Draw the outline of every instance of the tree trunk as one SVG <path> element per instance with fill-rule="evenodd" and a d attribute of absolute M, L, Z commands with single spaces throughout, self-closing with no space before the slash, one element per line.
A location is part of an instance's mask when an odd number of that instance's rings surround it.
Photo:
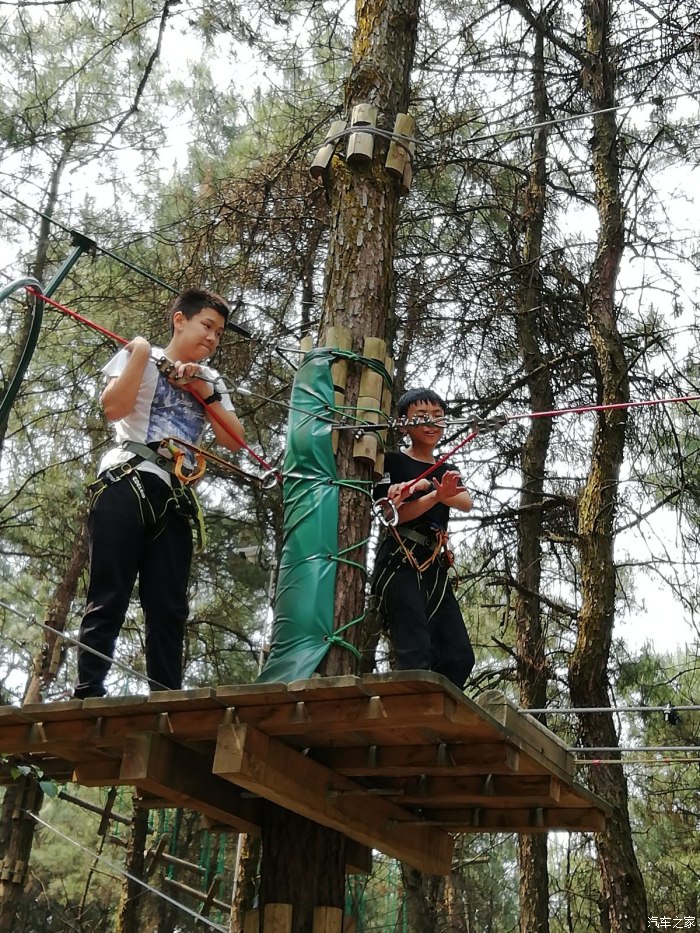
<path fill-rule="evenodd" d="M 36 823 L 28 811 L 39 813 L 43 800 L 43 794 L 35 778 L 27 776 L 19 779 L 6 789 L 0 819 L 0 851 L 2 858 L 0 873 L 0 933 L 17 933 L 24 929 L 27 901 L 24 895 Z"/>
<path fill-rule="evenodd" d="M 515 609 L 517 672 L 521 701 L 524 706 L 540 708 L 546 706 L 547 688 L 546 634 L 542 622 L 540 602 L 544 487 L 545 467 L 553 427 L 551 418 L 536 418 L 531 420 L 521 457 L 521 487 L 517 527 L 518 543 Z M 526 374 L 531 411 L 547 411 L 555 407 L 548 363 L 540 347 L 540 322 L 544 313 L 541 268 L 541 255 L 546 202 L 547 162 L 547 128 L 534 132 L 531 162 L 522 205 L 512 231 L 511 265 L 516 275 L 516 322 L 521 359 Z M 519 835 L 520 888 L 520 933 L 549 933 L 549 895 L 546 835 Z M 534 122 L 544 123 L 548 108 L 545 80 L 543 31 L 535 33 L 533 64 Z M 523 242 L 521 249 L 517 240 L 521 229 Z"/>
<path fill-rule="evenodd" d="M 401 863 L 401 873 L 406 907 L 407 933 L 427 933 L 427 931 L 437 931 L 441 929 L 441 911 L 440 907 L 445 884 L 445 878 L 428 875 Z"/>
<path fill-rule="evenodd" d="M 321 826 L 270 803 L 265 803 L 263 824 L 260 902 L 262 906 L 271 903 L 293 904 L 292 933 L 312 933 L 313 915 L 315 906 L 344 907 L 345 837 L 341 834 Z"/>
<path fill-rule="evenodd" d="M 125 876 L 122 886 L 115 933 L 140 933 L 143 929 L 141 922 L 141 908 L 144 901 L 145 891 L 143 887 L 129 878 Z M 138 807 L 134 807 L 133 812 L 130 837 L 126 856 L 125 869 L 136 878 L 144 880 L 144 870 L 145 850 L 148 831 L 148 810 Z"/>
<path fill-rule="evenodd" d="M 613 550 L 618 481 L 624 453 L 627 413 L 625 409 L 600 413 L 594 430 L 590 470 L 580 499 L 578 524 L 581 598 L 577 639 L 570 663 L 570 689 L 573 706 L 609 707 L 608 667 L 615 607 L 616 573 Z M 624 246 L 623 214 L 616 119 L 613 112 L 595 114 L 592 143 L 593 169 L 599 224 L 597 251 L 588 286 L 586 310 L 596 366 L 600 403 L 623 403 L 629 400 L 628 370 L 622 340 L 618 329 L 614 304 L 618 269 Z M 589 770 L 591 788 L 613 806 L 613 814 L 597 841 L 604 896 L 613 933 L 631 933 L 647 929 L 646 894 L 633 847 L 629 818 L 626 780 L 620 765 L 603 765 Z M 609 45 L 612 14 L 610 0 L 585 0 L 583 5 L 589 65 L 584 74 L 594 112 L 615 106 L 615 72 Z M 614 747 L 618 742 L 612 714 L 581 715 L 580 732 L 584 745 Z"/>
<path fill-rule="evenodd" d="M 260 862 L 261 851 L 260 838 L 247 834 L 241 834 L 239 841 L 241 848 L 236 868 L 235 893 L 232 904 L 230 924 L 230 933 L 239 933 L 243 928 L 244 917 L 247 911 L 254 908 L 257 880 Z"/>
<path fill-rule="evenodd" d="M 343 325 L 351 331 L 353 350 L 362 352 L 365 336 L 384 337 L 392 299 L 394 246 L 401 183 L 383 168 L 387 145 L 376 136 L 372 164 L 360 168 L 334 158 L 329 183 L 331 204 L 330 243 L 326 270 L 325 325 Z M 407 109 L 418 22 L 419 0 L 357 0 L 352 70 L 346 85 L 347 114 L 359 103 L 370 103 L 378 109 L 377 126 L 393 131 L 395 115 Z M 310 932 L 309 908 L 312 902 L 323 906 L 311 866 L 317 865 L 334 903 L 341 907 L 344 884 L 344 837 L 269 806 L 269 824 L 263 828 L 263 852 L 261 872 L 261 906 L 271 902 L 286 902 L 294 904 L 294 933 Z M 345 487 L 341 496 L 339 515 L 339 548 L 358 545 L 345 556 L 363 564 L 365 548 L 359 544 L 369 535 L 370 513 L 368 496 Z M 362 617 L 365 598 L 365 576 L 349 563 L 338 562 L 335 598 L 335 628 Z M 370 469 L 353 461 L 351 432 L 341 432 L 337 462 L 339 476 L 350 479 L 370 479 Z M 327 677 L 354 672 L 357 660 L 347 648 L 332 646 L 319 671 Z M 346 404 L 351 405 L 357 400 L 361 370 L 351 365 L 346 386 Z M 342 638 L 355 645 L 361 641 L 356 624 L 345 630 Z"/>
<path fill-rule="evenodd" d="M 39 813 L 43 800 L 43 794 L 33 778 L 24 778 L 7 789 L 1 811 L 0 853 L 4 866 L 0 883 L 0 932 L 22 929 L 17 918 L 21 916 L 25 880 L 36 827 L 35 821 L 22 813 L 20 808 L 32 809 Z M 64 630 L 68 612 L 76 592 L 80 576 L 87 560 L 87 537 L 84 519 L 77 534 L 69 566 L 63 579 L 54 592 L 47 614 L 48 623 L 59 632 Z M 56 676 L 63 657 L 63 653 L 55 635 L 45 632 L 43 648 L 35 660 L 25 695 L 25 702 L 41 702 L 41 688 Z M 26 802 L 29 796 L 32 803 Z"/>
<path fill-rule="evenodd" d="M 64 632 L 69 611 L 77 592 L 81 576 L 87 565 L 89 553 L 89 543 L 86 518 L 84 514 L 79 517 L 79 526 L 76 533 L 69 563 L 63 578 L 55 590 L 48 607 L 45 624 L 55 631 L 49 632 L 44 630 L 42 647 L 33 662 L 33 668 L 24 698 L 24 703 L 36 703 L 42 701 L 42 693 L 56 677 L 65 656 L 65 643 L 60 637 L 60 633 Z"/>

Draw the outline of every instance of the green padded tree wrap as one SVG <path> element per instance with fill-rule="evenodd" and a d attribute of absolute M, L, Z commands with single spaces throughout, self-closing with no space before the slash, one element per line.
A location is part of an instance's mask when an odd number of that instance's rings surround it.
<path fill-rule="evenodd" d="M 307 353 L 294 379 L 291 396 L 286 449 L 283 468 L 284 522 L 283 543 L 275 598 L 271 650 L 258 682 L 287 682 L 310 677 L 329 649 L 328 637 L 333 634 L 335 588 L 338 547 L 339 486 L 332 446 L 334 391 L 331 369 L 335 356 L 332 348 L 319 348 Z"/>

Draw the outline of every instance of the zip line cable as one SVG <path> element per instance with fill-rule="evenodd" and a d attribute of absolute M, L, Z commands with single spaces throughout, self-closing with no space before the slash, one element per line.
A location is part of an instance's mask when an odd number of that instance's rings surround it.
<path fill-rule="evenodd" d="M 634 101 L 596 110 L 551 119 L 522 126 L 512 126 L 488 133 L 478 134 L 460 140 L 460 146 L 467 147 L 474 143 L 494 140 L 504 136 L 514 136 L 552 127 L 623 110 L 630 110 L 645 106 L 656 106 L 681 99 L 697 97 L 694 92 L 680 92 L 673 95 L 664 96 L 660 95 L 647 99 Z M 423 139 L 402 134 L 369 125 L 354 124 L 324 139 L 324 145 L 333 144 L 348 136 L 360 133 L 379 137 L 394 142 L 404 149 L 412 163 L 415 157 L 408 146 L 412 145 L 425 148 L 436 148 L 432 139 Z"/>
<path fill-rule="evenodd" d="M 93 850 L 87 847 L 48 822 L 32 811 L 25 808 L 24 812 L 36 822 L 92 858 L 104 864 L 117 875 L 134 882 L 149 892 L 159 897 L 178 909 L 186 913 L 199 922 L 220 933 L 229 933 L 229 927 L 224 927 L 173 898 Z"/>
<path fill-rule="evenodd" d="M 624 402 L 577 406 L 488 418 L 454 419 L 449 424 L 463 424 L 470 434 L 431 465 L 405 488 L 402 498 L 407 497 L 419 481 L 428 476 L 481 433 L 500 429 L 508 424 L 522 420 L 548 417 L 553 418 L 568 414 L 581 414 L 685 403 L 700 401 L 700 393 L 661 399 L 650 399 Z M 27 290 L 36 297 L 80 323 L 123 345 L 129 341 L 47 296 L 43 295 L 35 287 L 27 286 Z M 209 416 L 215 421 L 267 471 L 263 481 L 270 477 L 282 478 L 283 474 L 277 471 L 231 430 L 218 413 L 212 410 L 195 391 L 185 385 L 180 387 L 191 393 L 205 408 Z M 409 422 L 392 419 L 380 425 L 338 425 L 339 428 L 354 429 L 359 431 L 376 430 L 399 426 L 417 426 L 431 424 L 428 420 Z M 247 390 L 234 390 L 244 394 L 253 395 Z M 275 402 L 290 409 L 289 403 Z M 386 501 L 379 498 L 378 503 Z"/>
<path fill-rule="evenodd" d="M 467 420 L 465 429 L 470 432 L 464 439 L 445 454 L 441 456 L 417 477 L 404 485 L 399 497 L 394 500 L 384 497 L 376 500 L 373 505 L 373 512 L 385 527 L 395 527 L 398 523 L 398 508 L 411 493 L 419 482 L 432 474 L 456 453 L 482 433 L 501 429 L 511 423 L 522 420 L 548 417 L 553 418 L 563 415 L 623 410 L 640 407 L 652 407 L 675 403 L 687 403 L 700 400 L 700 393 L 677 397 L 579 406 L 488 418 Z M 412 422 L 404 422 L 403 426 L 418 426 L 438 423 L 427 419 Z"/>
<path fill-rule="evenodd" d="M 630 706 L 608 707 L 580 707 L 518 708 L 517 712 L 532 715 L 544 714 L 563 715 L 595 714 L 609 712 L 620 713 L 661 713 L 684 712 L 695 712 L 700 711 L 700 705 L 677 705 L 668 703 L 664 706 Z"/>
<path fill-rule="evenodd" d="M 120 264 L 155 283 L 173 294 L 178 294 L 179 290 L 153 274 L 99 244 L 95 240 L 80 232 L 66 226 L 56 219 L 1 188 L 0 194 L 12 200 L 72 236 L 76 235 L 90 242 L 93 248 Z M 265 344 L 271 345 L 273 350 L 297 353 L 301 352 L 298 347 L 288 347 L 272 345 L 266 338 L 257 336 L 242 326 L 227 320 L 226 327 L 244 338 Z"/>
<path fill-rule="evenodd" d="M 0 606 L 24 621 L 37 626 L 59 638 L 64 640 L 105 661 L 142 681 L 155 686 L 163 690 L 168 690 L 172 689 L 149 677 L 145 674 L 134 669 L 119 660 L 114 659 L 83 643 L 78 639 L 45 623 L 39 622 L 37 618 L 23 613 L 4 601 L 0 600 Z"/>

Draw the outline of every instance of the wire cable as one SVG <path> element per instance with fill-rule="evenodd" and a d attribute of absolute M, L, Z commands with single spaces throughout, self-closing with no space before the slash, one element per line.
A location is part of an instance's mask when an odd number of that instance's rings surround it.
<path fill-rule="evenodd" d="M 97 861 L 101 862 L 118 875 L 136 883 L 149 892 L 164 900 L 173 906 L 189 915 L 197 921 L 220 933 L 229 933 L 229 927 L 224 927 L 173 898 L 98 853 L 90 849 L 43 819 L 31 810 L 23 810 L 26 814 L 42 826 L 48 829 L 62 839 Z"/>
<path fill-rule="evenodd" d="M 23 620 L 44 630 L 62 639 L 103 660 L 133 676 L 163 690 L 171 689 L 143 673 L 135 670 L 119 660 L 112 658 L 85 644 L 78 639 L 45 623 L 40 622 L 35 617 L 24 614 L 0 599 L 0 607 L 4 608 Z"/>

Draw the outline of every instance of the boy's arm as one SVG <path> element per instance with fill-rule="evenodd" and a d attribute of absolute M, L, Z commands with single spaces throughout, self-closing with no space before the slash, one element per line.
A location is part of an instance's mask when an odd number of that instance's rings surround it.
<path fill-rule="evenodd" d="M 245 438 L 245 430 L 235 413 L 225 408 L 219 400 L 209 404 L 205 410 L 206 417 L 212 427 L 217 442 L 233 452 L 240 450 L 243 445 L 232 436 L 233 433 L 242 442 Z M 225 423 L 225 428 L 217 419 Z M 215 413 L 217 418 L 212 417 Z"/>
<path fill-rule="evenodd" d="M 466 512 L 472 508 L 473 503 L 468 491 L 461 486 L 461 479 L 457 471 L 447 471 L 441 480 L 432 480 L 433 489 L 429 492 L 417 499 L 405 502 L 401 504 L 397 503 L 399 511 L 399 524 L 417 519 L 440 501 L 448 506 Z M 427 488 L 428 481 L 424 480 L 413 486 L 413 491 L 422 488 Z"/>
<path fill-rule="evenodd" d="M 245 430 L 234 411 L 227 409 L 220 400 L 209 402 L 205 408 L 205 415 L 212 428 L 217 442 L 231 451 L 235 452 L 242 448 L 242 442 L 245 438 Z M 194 390 L 202 400 L 206 400 L 214 392 L 215 386 L 210 382 L 197 377 L 201 370 L 200 364 L 175 362 L 175 377 L 170 380 L 175 384 L 181 386 L 185 385 Z"/>
<path fill-rule="evenodd" d="M 125 348 L 129 353 L 129 359 L 121 373 L 117 376 L 110 379 L 101 395 L 101 403 L 106 416 L 111 421 L 117 421 L 127 416 L 134 408 L 145 369 L 151 355 L 151 346 L 143 337 L 135 337 Z"/>

